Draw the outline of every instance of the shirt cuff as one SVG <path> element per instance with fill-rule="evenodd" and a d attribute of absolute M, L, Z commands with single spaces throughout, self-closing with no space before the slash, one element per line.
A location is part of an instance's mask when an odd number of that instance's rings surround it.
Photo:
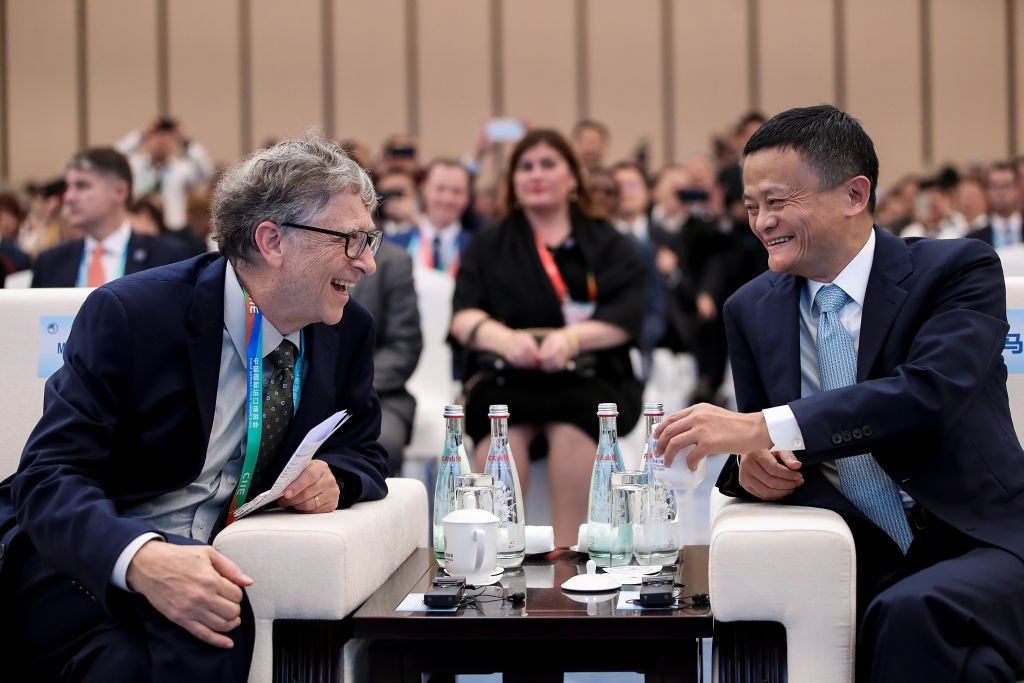
<path fill-rule="evenodd" d="M 806 449 L 800 428 L 792 411 L 788 404 L 783 406 L 764 409 L 762 411 L 769 434 L 773 442 L 773 450 L 783 450 L 794 451 Z"/>
<path fill-rule="evenodd" d="M 126 546 L 118 557 L 111 574 L 110 581 L 113 585 L 125 591 L 134 592 L 127 585 L 127 571 L 134 556 L 143 545 L 150 540 L 157 539 L 163 540 L 159 534 L 151 532 L 147 532 L 139 536 Z"/>

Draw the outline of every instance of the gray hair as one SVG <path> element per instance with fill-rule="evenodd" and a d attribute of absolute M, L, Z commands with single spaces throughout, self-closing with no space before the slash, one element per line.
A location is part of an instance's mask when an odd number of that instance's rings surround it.
<path fill-rule="evenodd" d="M 234 264 L 238 260 L 249 262 L 259 253 L 255 241 L 255 230 L 261 222 L 268 221 L 281 225 L 285 223 L 310 223 L 322 212 L 333 196 L 345 192 L 355 192 L 370 212 L 375 210 L 378 200 L 369 175 L 338 146 L 313 133 L 303 139 L 284 141 L 249 155 L 225 173 L 218 185 L 212 213 L 213 235 L 223 255 Z"/>

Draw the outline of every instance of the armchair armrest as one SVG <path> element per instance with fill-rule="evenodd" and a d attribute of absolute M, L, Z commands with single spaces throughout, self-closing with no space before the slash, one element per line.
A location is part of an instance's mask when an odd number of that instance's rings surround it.
<path fill-rule="evenodd" d="M 709 565 L 709 587 L 715 618 L 721 621 L 779 621 L 786 628 L 788 679 L 792 683 L 833 681 L 846 683 L 853 680 L 856 630 L 856 557 L 852 533 L 838 514 L 823 509 L 763 503 L 752 503 L 725 496 L 716 489 L 712 490 L 711 507 L 712 524 Z"/>

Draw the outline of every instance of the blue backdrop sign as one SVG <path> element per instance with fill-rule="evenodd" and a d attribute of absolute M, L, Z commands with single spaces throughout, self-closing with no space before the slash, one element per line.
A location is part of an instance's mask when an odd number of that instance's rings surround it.
<path fill-rule="evenodd" d="M 75 315 L 70 315 L 64 316 L 41 316 L 40 321 L 38 365 L 38 377 L 47 378 L 63 365 L 63 351 L 69 335 Z"/>

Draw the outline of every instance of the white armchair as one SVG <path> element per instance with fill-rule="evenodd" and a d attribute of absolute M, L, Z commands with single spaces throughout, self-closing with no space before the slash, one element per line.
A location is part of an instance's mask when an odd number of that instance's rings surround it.
<path fill-rule="evenodd" d="M 301 669 L 307 673 L 303 680 L 338 680 L 340 648 L 348 634 L 343 621 L 418 547 L 427 546 L 427 497 L 425 487 L 417 480 L 394 478 L 388 480 L 389 495 L 382 500 L 358 504 L 349 509 L 322 515 L 301 515 L 281 510 L 256 514 L 231 525 L 216 538 L 214 546 L 238 564 L 255 581 L 248 593 L 256 619 L 256 641 L 250 679 L 253 683 L 295 679 L 287 672 Z M 0 414 L 5 416 L 0 433 L 0 480 L 16 470 L 26 440 L 41 415 L 45 377 L 40 377 L 40 346 L 53 344 L 63 329 L 46 330 L 41 323 L 42 316 L 74 316 L 91 289 L 0 289 L 0 353 L 4 358 L 5 379 L 19 390 L 0 392 Z M 274 623 L 288 620 L 285 637 L 274 637 Z M 316 668 L 319 679 L 308 673 Z"/>
<path fill-rule="evenodd" d="M 711 535 L 709 565 L 709 588 L 716 621 L 731 622 L 729 644 L 716 635 L 715 681 L 744 681 L 776 678 L 794 683 L 851 683 L 854 679 L 856 612 L 856 558 L 852 535 L 842 518 L 833 512 L 814 508 L 747 502 L 724 496 L 715 488 L 711 498 Z M 1004 354 L 1010 372 L 1007 382 L 1011 413 L 1019 440 L 1024 436 L 1024 347 L 1014 344 L 1010 336 Z M 1008 318 L 1017 341 L 1024 340 L 1024 277 L 1007 277 L 1006 282 Z M 777 622 L 785 628 L 784 642 L 773 636 L 747 641 L 735 634 L 750 622 Z M 751 678 L 751 664 L 759 668 L 761 677 Z"/>

